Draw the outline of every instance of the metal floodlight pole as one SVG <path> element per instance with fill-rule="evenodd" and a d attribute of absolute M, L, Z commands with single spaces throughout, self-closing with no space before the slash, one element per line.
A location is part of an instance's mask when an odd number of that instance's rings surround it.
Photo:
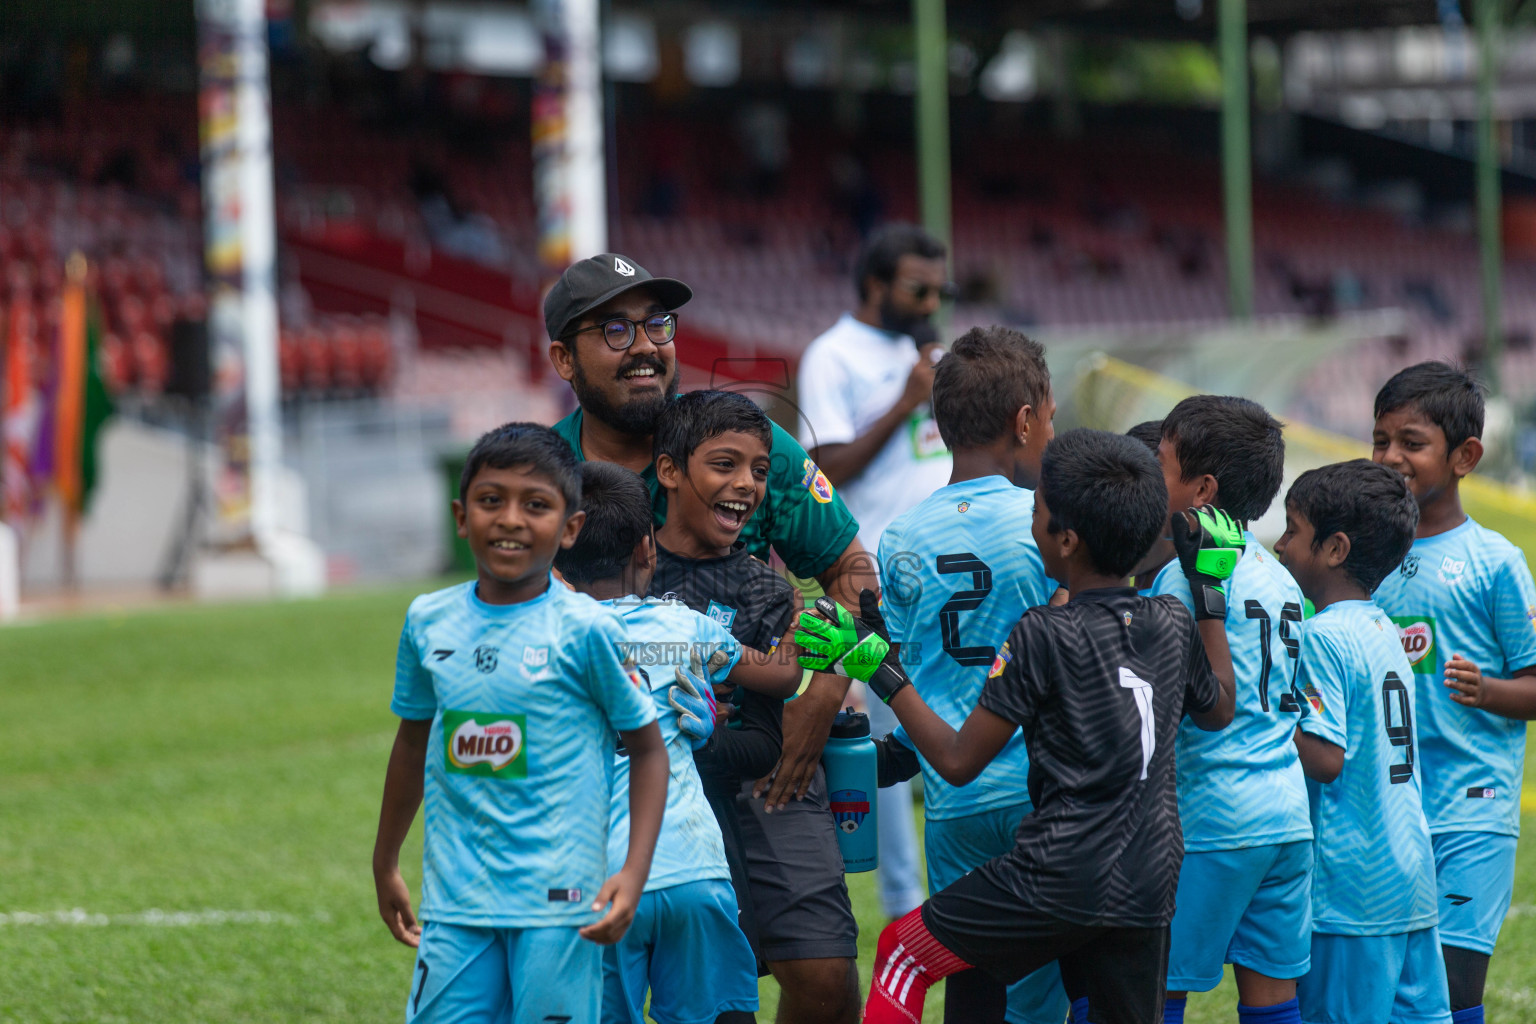
<path fill-rule="evenodd" d="M 926 230 L 948 246 L 951 241 L 951 218 L 948 67 L 945 0 L 913 0 L 917 81 L 916 127 L 922 221 Z"/>
<path fill-rule="evenodd" d="M 952 266 L 951 193 L 949 123 L 948 55 L 945 0 L 913 0 L 913 14 L 917 79 L 916 128 L 921 216 L 924 228 L 950 250 Z M 948 338 L 949 309 L 945 307 L 938 312 L 937 324 L 940 339 Z"/>
<path fill-rule="evenodd" d="M 1479 233 L 1484 333 L 1484 375 L 1491 393 L 1499 394 L 1503 346 L 1501 299 L 1502 258 L 1500 229 L 1501 183 L 1493 95 L 1498 73 L 1498 40 L 1502 0 L 1478 0 L 1476 11 L 1479 46 L 1476 194 Z"/>
<path fill-rule="evenodd" d="M 1223 193 L 1227 258 L 1229 315 L 1237 320 L 1252 317 L 1254 283 L 1251 178 L 1251 146 L 1249 100 L 1249 73 L 1246 0 L 1218 0 L 1219 40 L 1223 89 L 1222 106 Z"/>

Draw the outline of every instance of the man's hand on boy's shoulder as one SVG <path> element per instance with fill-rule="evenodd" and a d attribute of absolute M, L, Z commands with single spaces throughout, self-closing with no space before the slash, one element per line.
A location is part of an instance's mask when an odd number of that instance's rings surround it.
<path fill-rule="evenodd" d="M 409 889 L 397 867 L 375 870 L 375 882 L 379 911 L 383 920 L 396 940 L 412 948 L 418 947 L 422 930 L 412 911 Z"/>

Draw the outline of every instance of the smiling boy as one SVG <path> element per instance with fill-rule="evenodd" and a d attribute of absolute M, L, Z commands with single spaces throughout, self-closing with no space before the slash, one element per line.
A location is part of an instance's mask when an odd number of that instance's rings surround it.
<path fill-rule="evenodd" d="M 392 710 L 402 719 L 388 765 L 373 860 L 379 910 L 395 939 L 418 950 L 406 1017 L 413 1024 L 478 1018 L 530 1022 L 559 1018 L 577 1024 L 596 1024 L 600 1007 L 603 944 L 616 942 L 629 926 L 647 879 L 665 805 L 669 763 L 653 704 L 619 654 L 629 638 L 614 611 L 551 581 L 554 553 L 573 544 L 583 523 L 577 463 L 565 442 L 544 426 L 512 422 L 481 437 L 466 461 L 453 514 L 476 559 L 478 579 L 413 600 L 400 639 Z M 606 870 L 611 757 L 619 735 L 631 755 L 630 834 L 624 866 L 610 878 Z M 401 846 L 423 801 L 426 827 L 419 926 L 397 863 Z"/>
<path fill-rule="evenodd" d="M 1466 373 L 1446 364 L 1429 362 L 1403 369 L 1376 396 L 1372 459 L 1404 475 L 1421 513 L 1413 545 L 1400 567 L 1383 581 L 1375 600 L 1400 628 L 1404 649 L 1413 668 L 1425 788 L 1424 807 L 1433 837 L 1439 900 L 1440 934 L 1456 1024 L 1480 1024 L 1487 966 L 1512 897 L 1527 724 L 1536 714 L 1536 588 L 1523 553 L 1502 536 L 1469 518 L 1460 503 L 1459 484 L 1481 460 L 1484 407 L 1480 386 Z"/>
<path fill-rule="evenodd" d="M 778 759 L 784 698 L 794 694 L 802 675 L 792 643 L 784 636 L 799 602 L 795 590 L 742 544 L 741 531 L 768 499 L 772 429 L 767 416 L 742 394 L 697 390 L 677 398 L 662 415 L 655 436 L 655 470 L 666 497 L 666 521 L 657 531 L 658 563 L 650 593 L 675 598 L 722 623 L 743 646 L 743 657 L 718 693 L 732 717 L 696 755 L 709 801 L 721 826 L 742 912 L 742 928 L 792 1001 L 823 988 L 841 990 L 843 1004 L 858 1004 L 852 966 L 857 936 L 823 770 L 818 767 L 805 797 L 769 814 L 764 803 L 751 797 L 751 783 L 771 771 Z"/>

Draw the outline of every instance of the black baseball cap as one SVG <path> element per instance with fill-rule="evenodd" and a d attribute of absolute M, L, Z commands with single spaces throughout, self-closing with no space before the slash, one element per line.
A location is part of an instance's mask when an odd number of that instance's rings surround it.
<path fill-rule="evenodd" d="M 643 285 L 651 290 L 666 309 L 673 310 L 687 303 L 692 297 L 692 290 L 681 281 L 669 278 L 656 278 L 634 261 L 615 253 L 603 253 L 575 263 L 566 269 L 544 299 L 544 314 L 547 333 L 551 340 L 559 339 L 574 322 L 590 311 L 624 292 Z"/>

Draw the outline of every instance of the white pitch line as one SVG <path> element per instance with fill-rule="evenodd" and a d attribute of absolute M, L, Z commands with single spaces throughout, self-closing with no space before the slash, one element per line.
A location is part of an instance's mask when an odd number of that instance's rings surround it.
<path fill-rule="evenodd" d="M 300 918 L 281 912 L 232 910 L 166 911 L 155 908 L 133 913 L 117 914 L 92 913 L 80 908 L 39 913 L 22 911 L 0 912 L 0 926 L 68 926 L 91 927 L 126 926 L 166 927 L 192 927 L 229 924 L 294 925 L 300 924 Z"/>

